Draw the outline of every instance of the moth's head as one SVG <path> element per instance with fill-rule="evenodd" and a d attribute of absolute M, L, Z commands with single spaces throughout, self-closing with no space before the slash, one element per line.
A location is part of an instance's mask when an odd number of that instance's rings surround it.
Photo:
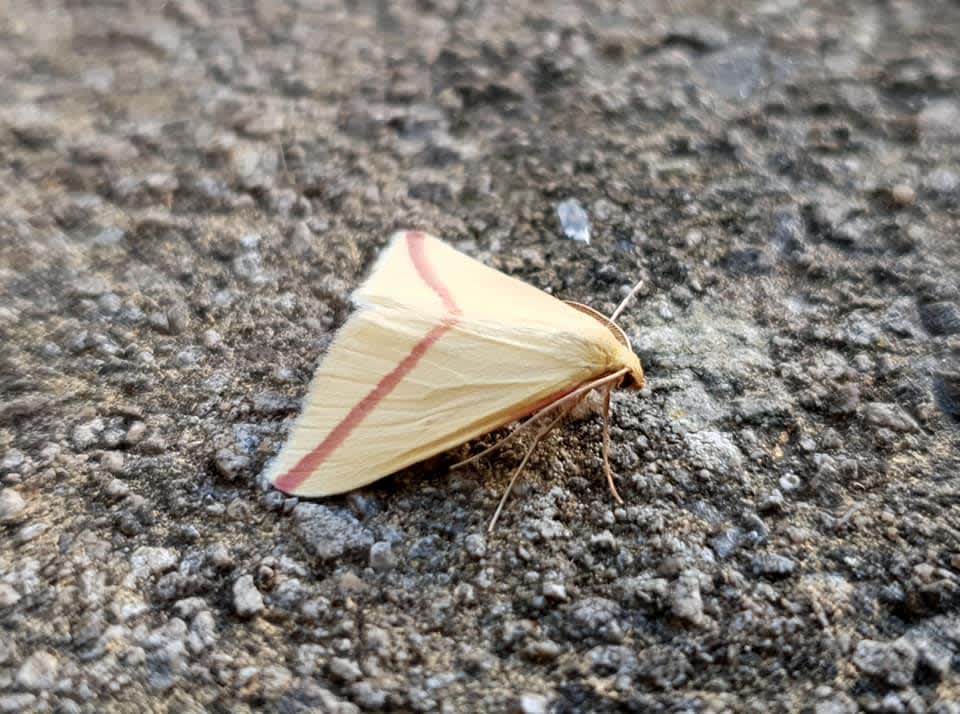
<path fill-rule="evenodd" d="M 628 348 L 624 351 L 628 353 L 625 360 L 625 366 L 630 370 L 623 378 L 618 386 L 623 389 L 629 389 L 635 391 L 643 389 L 645 383 L 645 379 L 643 369 L 639 359 L 636 354 Z"/>
<path fill-rule="evenodd" d="M 645 381 L 644 372 L 638 356 L 633 350 L 628 337 L 619 325 L 608 318 L 604 318 L 608 327 L 617 339 L 621 346 L 620 359 L 620 369 L 625 368 L 629 370 L 620 382 L 618 388 L 639 391 L 644 387 Z"/>
<path fill-rule="evenodd" d="M 633 350 L 628 337 L 619 325 L 609 318 L 602 318 L 621 346 L 619 361 L 621 369 L 625 368 L 630 370 L 619 383 L 618 388 L 639 391 L 644 387 L 645 381 L 644 372 L 638 356 Z"/>
<path fill-rule="evenodd" d="M 607 320 L 608 326 L 617 339 L 621 346 L 620 363 L 620 369 L 625 368 L 629 370 L 617 386 L 622 389 L 630 389 L 636 391 L 643 389 L 645 382 L 644 372 L 638 356 L 633 351 L 628 338 L 621 328 L 611 320 Z"/>
<path fill-rule="evenodd" d="M 624 365 L 629 371 L 620 384 L 620 388 L 625 388 L 640 391 L 644 386 L 645 382 L 644 373 L 639 358 L 634 352 L 626 335 L 616 322 L 617 318 L 626 307 L 629 302 L 639 291 L 643 285 L 642 280 L 637 283 L 623 299 L 608 319 L 612 330 L 619 334 L 620 341 L 628 355 L 625 356 Z"/>

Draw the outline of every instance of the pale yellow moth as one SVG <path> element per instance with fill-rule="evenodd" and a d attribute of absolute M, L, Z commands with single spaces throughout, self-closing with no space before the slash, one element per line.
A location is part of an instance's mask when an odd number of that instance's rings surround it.
<path fill-rule="evenodd" d="M 311 497 L 332 495 L 359 487 L 532 414 L 523 427 L 552 415 L 549 425 L 539 431 L 510 483 L 511 487 L 536 443 L 593 389 L 601 389 L 605 397 L 604 458 L 609 487 L 619 502 L 608 461 L 608 419 L 611 390 L 618 387 L 643 388 L 642 366 L 621 329 L 613 322 L 626 300 L 609 319 L 583 305 L 565 302 L 464 255 L 435 238 L 414 230 L 395 234 L 368 278 L 352 295 L 357 308 L 338 333 L 312 379 L 299 420 L 266 474 L 273 485 L 286 493 Z M 491 452 L 493 446 L 464 464 Z M 496 447 L 519 433 L 519 428 Z"/>

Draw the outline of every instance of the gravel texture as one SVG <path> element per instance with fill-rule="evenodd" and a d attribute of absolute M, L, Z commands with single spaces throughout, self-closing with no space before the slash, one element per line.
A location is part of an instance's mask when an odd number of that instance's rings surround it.
<path fill-rule="evenodd" d="M 322 711 L 569 712 L 606 711 L 960 712 L 960 5 L 946 0 L 703 2 L 284 2 L 14 2 L 0 2 L 0 623 L 0 711 Z M 612 456 L 625 506 L 614 505 L 602 480 L 599 420 L 591 416 L 556 432 L 539 448 L 493 536 L 484 531 L 520 448 L 451 475 L 445 467 L 479 447 L 466 447 L 343 497 L 308 504 L 267 489 L 259 475 L 288 432 L 314 366 L 349 311 L 348 298 L 393 229 L 427 229 L 498 269 L 608 313 L 638 279 L 644 286 L 621 320 L 649 374 L 646 390 L 614 397 Z M 565 237 L 557 207 L 574 199 L 589 216 L 590 244 Z"/>

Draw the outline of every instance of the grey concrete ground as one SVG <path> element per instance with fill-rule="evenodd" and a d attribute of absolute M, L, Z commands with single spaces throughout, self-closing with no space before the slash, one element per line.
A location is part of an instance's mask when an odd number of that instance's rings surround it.
<path fill-rule="evenodd" d="M 956 2 L 503 2 L 302 0 L 87 2 L 5 0 L 0 12 L 0 711 L 647 711 L 960 712 L 960 21 Z M 648 370 L 648 389 L 614 399 L 613 457 L 626 506 L 613 505 L 601 477 L 598 419 L 570 424 L 543 444 L 493 537 L 483 530 L 519 452 L 515 450 L 453 475 L 439 458 L 345 497 L 300 504 L 264 487 L 257 475 L 286 435 L 315 364 L 349 310 L 348 294 L 398 227 L 428 229 L 489 264 L 557 294 L 607 310 L 641 277 L 646 287 L 621 322 Z M 555 206 L 571 197 L 587 209 L 594 238 L 589 245 L 563 237 Z"/>

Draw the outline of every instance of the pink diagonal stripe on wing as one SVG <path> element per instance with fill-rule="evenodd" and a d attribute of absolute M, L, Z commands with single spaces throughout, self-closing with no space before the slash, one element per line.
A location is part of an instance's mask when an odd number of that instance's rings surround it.
<path fill-rule="evenodd" d="M 425 249 L 425 236 L 422 232 L 409 231 L 405 235 L 409 255 L 421 279 L 436 293 L 443 303 L 448 315 L 411 349 L 410 353 L 400 361 L 394 369 L 382 378 L 372 390 L 357 404 L 350 411 L 345 418 L 334 427 L 320 443 L 287 472 L 275 481 L 274 485 L 284 492 L 292 493 L 343 443 L 350 434 L 403 380 L 415 367 L 431 347 L 447 332 L 457 324 L 461 311 L 446 285 L 442 282 L 427 259 Z"/>

